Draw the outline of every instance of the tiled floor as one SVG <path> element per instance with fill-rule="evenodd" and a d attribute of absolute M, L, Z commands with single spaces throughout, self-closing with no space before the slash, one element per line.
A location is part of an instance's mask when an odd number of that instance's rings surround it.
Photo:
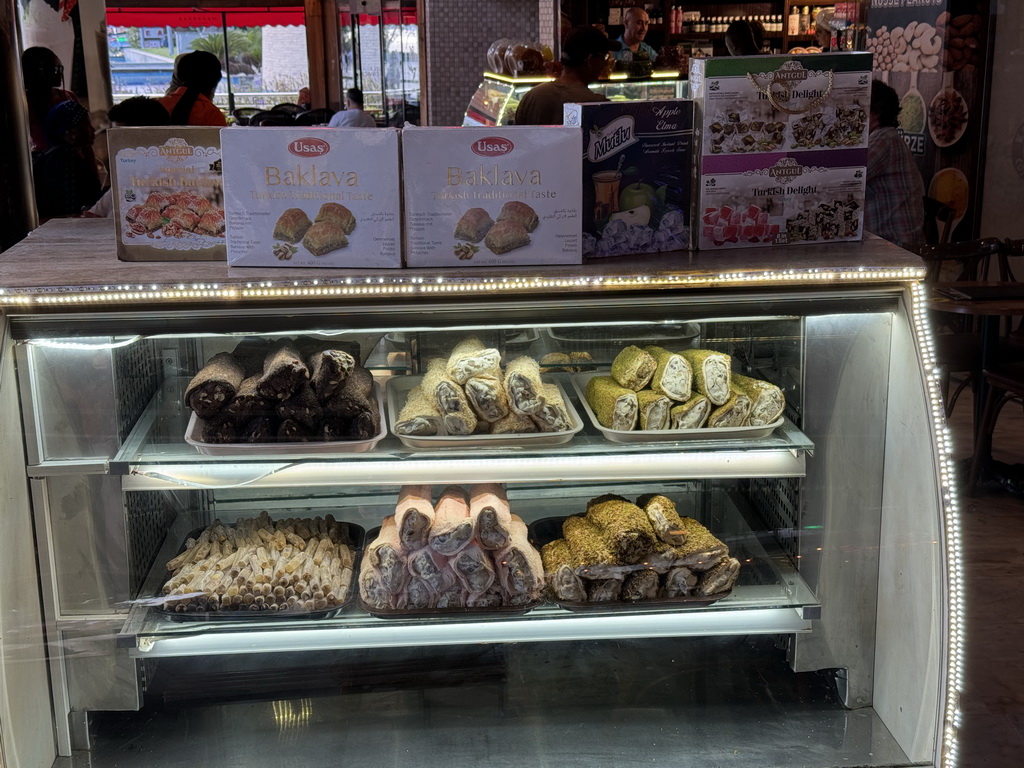
<path fill-rule="evenodd" d="M 964 768 L 979 766 L 1001 768 L 1021 765 L 1024 754 L 1024 608 L 1020 580 L 1024 580 L 1024 500 L 999 492 L 963 499 L 962 516 L 966 571 L 967 654 L 960 746 L 960 765 Z M 1024 462 L 1024 412 L 1019 404 L 1006 405 L 994 433 L 993 458 L 1011 464 Z M 956 406 L 951 422 L 957 456 L 970 456 L 971 405 L 968 392 Z"/>

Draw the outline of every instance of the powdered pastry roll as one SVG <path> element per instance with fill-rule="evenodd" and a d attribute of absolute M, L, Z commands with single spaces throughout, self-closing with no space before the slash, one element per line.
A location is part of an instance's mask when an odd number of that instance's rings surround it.
<path fill-rule="evenodd" d="M 470 516 L 473 523 L 475 537 L 483 548 L 491 550 L 501 549 L 508 546 L 512 525 L 512 516 L 505 491 L 500 484 L 477 484 L 470 487 Z"/>
<path fill-rule="evenodd" d="M 409 485 L 401 487 L 394 517 L 397 530 L 398 540 L 403 551 L 408 552 L 426 546 L 431 526 L 434 520 L 434 508 L 431 502 L 431 493 L 430 486 L 422 485 Z"/>

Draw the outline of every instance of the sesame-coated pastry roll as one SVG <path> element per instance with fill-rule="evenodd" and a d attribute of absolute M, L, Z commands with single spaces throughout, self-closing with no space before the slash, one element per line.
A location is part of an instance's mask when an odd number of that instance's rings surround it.
<path fill-rule="evenodd" d="M 445 432 L 450 435 L 470 435 L 476 429 L 478 420 L 470 407 L 463 389 L 447 375 L 447 360 L 435 358 L 429 361 L 426 373 L 421 384 L 424 393 L 435 401 L 442 416 Z"/>
<path fill-rule="evenodd" d="M 572 426 L 572 421 L 569 415 L 567 408 L 556 384 L 546 383 L 542 385 L 542 405 L 531 417 L 536 423 L 541 432 L 561 432 L 570 430 Z"/>
<path fill-rule="evenodd" d="M 657 367 L 657 363 L 652 355 L 638 347 L 631 345 L 624 348 L 613 361 L 611 367 L 611 376 L 619 385 L 635 391 L 639 391 L 648 385 Z"/>
<path fill-rule="evenodd" d="M 620 385 L 609 376 L 594 376 L 588 380 L 586 388 L 586 399 L 601 425 L 610 429 L 626 431 L 635 429 L 638 421 L 639 407 L 636 392 Z"/>
<path fill-rule="evenodd" d="M 428 545 L 443 556 L 453 556 L 468 545 L 473 536 L 474 526 L 470 514 L 469 497 L 465 490 L 457 486 L 448 486 L 442 491 L 434 510 L 434 518 L 428 534 Z"/>
<path fill-rule="evenodd" d="M 512 524 L 512 516 L 505 491 L 501 484 L 477 484 L 470 487 L 470 515 L 474 528 L 474 536 L 484 549 L 493 550 L 502 549 L 508 545 Z"/>
<path fill-rule="evenodd" d="M 501 377 L 482 374 L 468 378 L 464 384 L 464 392 L 473 411 L 480 421 L 489 424 L 500 420 L 509 414 L 510 410 L 509 400 Z"/>
<path fill-rule="evenodd" d="M 539 432 L 537 425 L 529 416 L 525 416 L 511 411 L 508 415 L 491 424 L 490 434 L 494 435 L 505 434 L 530 434 Z"/>
<path fill-rule="evenodd" d="M 639 429 L 644 430 L 661 430 L 668 429 L 670 422 L 670 413 L 672 405 L 672 400 L 663 394 L 648 389 L 637 392 L 637 397 L 639 413 Z"/>
<path fill-rule="evenodd" d="M 657 366 L 650 383 L 650 388 L 669 397 L 674 401 L 681 402 L 687 401 L 692 394 L 693 372 L 691 366 L 683 356 L 658 346 L 647 346 L 644 350 L 655 359 Z"/>
<path fill-rule="evenodd" d="M 713 410 L 708 418 L 707 427 L 712 428 L 739 427 L 744 425 L 749 415 L 752 403 L 748 396 L 737 390 L 733 390 L 731 397 L 721 406 Z"/>
<path fill-rule="evenodd" d="M 394 428 L 396 433 L 403 436 L 431 436 L 443 434 L 442 417 L 435 400 L 426 396 L 423 391 L 421 386 L 416 386 L 408 392 L 406 401 L 398 415 Z"/>
<path fill-rule="evenodd" d="M 657 536 L 662 542 L 675 546 L 682 546 L 686 541 L 686 531 L 683 526 L 683 522 L 673 501 L 664 495 L 652 494 L 637 498 L 637 505 L 643 508 L 644 512 Z"/>
<path fill-rule="evenodd" d="M 431 497 L 431 488 L 427 485 L 407 485 L 401 487 L 394 518 L 402 551 L 409 552 L 426 546 L 435 515 Z"/>
<path fill-rule="evenodd" d="M 752 403 L 746 424 L 753 426 L 762 426 L 771 424 L 781 418 L 785 408 L 785 398 L 781 389 L 777 386 L 766 381 L 756 379 L 739 374 L 732 373 L 732 383 L 735 389 L 749 397 Z"/>
<path fill-rule="evenodd" d="M 497 377 L 501 376 L 499 350 L 492 348 L 487 348 L 476 336 L 470 336 L 459 342 L 453 350 L 448 359 L 446 372 L 450 378 L 460 385 L 464 385 L 469 378 L 483 375 Z"/>
<path fill-rule="evenodd" d="M 228 353 L 220 353 L 213 356 L 188 384 L 185 395 L 185 404 L 195 412 L 199 418 L 207 419 L 225 407 L 236 394 L 245 377 L 241 365 Z"/>
<path fill-rule="evenodd" d="M 549 591 L 555 599 L 564 601 L 585 602 L 587 598 L 583 583 L 577 573 L 569 546 L 565 539 L 557 539 L 543 546 L 541 550 L 541 556 L 544 567 L 545 577 Z"/>
<path fill-rule="evenodd" d="M 724 405 L 729 398 L 731 393 L 730 385 L 731 377 L 731 359 L 729 355 L 711 350 L 701 349 L 685 349 L 679 353 L 689 362 L 693 371 L 694 389 L 699 393 L 707 396 L 713 405 L 719 406 Z"/>
<path fill-rule="evenodd" d="M 712 405 L 705 395 L 695 394 L 687 402 L 676 405 L 670 410 L 670 428 L 676 430 L 701 428 L 705 424 L 712 409 Z"/>
<path fill-rule="evenodd" d="M 534 414 L 542 407 L 542 385 L 539 369 L 539 365 L 535 359 L 527 356 L 520 356 L 509 363 L 506 368 L 505 377 L 505 387 L 509 397 L 512 410 L 519 414 L 529 416 Z"/>

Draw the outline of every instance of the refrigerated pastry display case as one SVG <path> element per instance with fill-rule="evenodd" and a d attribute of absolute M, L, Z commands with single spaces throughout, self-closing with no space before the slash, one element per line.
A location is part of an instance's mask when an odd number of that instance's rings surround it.
<path fill-rule="evenodd" d="M 187 283 L 167 265 L 118 264 L 99 242 L 76 236 L 48 241 L 45 227 L 6 254 L 0 273 L 7 338 L 5 368 L 18 373 L 27 472 L 36 532 L 58 748 L 111 749 L 110 717 L 89 719 L 90 712 L 151 711 L 144 733 L 139 720 L 120 721 L 118 737 L 141 738 L 152 755 L 170 749 L 184 727 L 211 757 L 255 755 L 287 731 L 299 761 L 330 744 L 356 762 L 420 765 L 424 754 L 460 767 L 507 759 L 568 765 L 622 765 L 653 761 L 683 765 L 954 766 L 962 653 L 958 516 L 918 258 L 879 240 L 802 249 L 800 265 L 779 268 L 770 249 L 608 261 L 572 268 L 398 272 L 234 270 L 198 263 Z M 174 614 L 160 595 L 168 564 L 203 527 L 248 518 L 327 518 L 370 532 L 394 511 L 402 485 L 463 486 L 499 483 L 534 537 L 542 520 L 584 515 L 598 497 L 668 496 L 682 515 L 704 524 L 740 564 L 735 585 L 709 602 L 621 601 L 572 607 L 546 594 L 515 611 L 436 610 L 389 615 L 365 609 L 361 594 L 324 616 Z M 734 369 L 780 386 L 787 406 L 779 424 L 766 435 L 613 443 L 589 420 L 566 443 L 489 447 L 472 440 L 444 448 L 410 447 L 391 431 L 369 451 L 278 455 L 271 444 L 207 456 L 183 439 L 191 413 L 182 400 L 190 380 L 209 358 L 246 340 L 315 337 L 354 350 L 379 386 L 425 370 L 469 334 L 498 349 L 502 359 L 586 351 L 591 369 L 602 371 L 631 343 L 726 353 Z M 58 245 L 74 267 L 63 280 L 38 273 L 38 254 Z M 571 372 L 550 373 L 582 415 Z"/>
<path fill-rule="evenodd" d="M 511 124 L 522 96 L 534 86 L 554 79 L 546 76 L 512 77 L 485 71 L 480 85 L 471 98 L 464 117 L 463 126 L 497 126 Z M 689 84 L 685 74 L 673 71 L 654 71 L 650 78 L 634 79 L 628 78 L 625 73 L 612 73 L 609 78 L 592 83 L 587 87 L 611 100 L 631 100 L 689 98 Z"/>

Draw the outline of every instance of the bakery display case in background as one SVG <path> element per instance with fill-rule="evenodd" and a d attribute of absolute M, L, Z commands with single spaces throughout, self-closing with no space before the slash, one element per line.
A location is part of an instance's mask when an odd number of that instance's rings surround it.
<path fill-rule="evenodd" d="M 298 759 L 309 758 L 321 736 L 362 762 L 379 759 L 380 739 L 395 739 L 397 765 L 431 753 L 457 766 L 480 765 L 498 740 L 533 762 L 622 764 L 665 759 L 679 764 L 698 751 L 707 765 L 953 765 L 961 652 L 957 521 L 917 259 L 877 239 L 802 250 L 800 266 L 777 270 L 772 253 L 752 248 L 689 267 L 662 255 L 592 266 L 531 268 L 529 278 L 501 268 L 437 272 L 252 272 L 235 279 L 222 264 L 196 264 L 193 283 L 183 284 L 160 267 L 140 266 L 131 285 L 89 244 L 63 243 L 78 265 L 74 284 L 39 286 L 37 236 L 8 251 L 2 272 L 7 369 L 17 371 L 32 509 L 36 525 L 57 741 L 61 753 L 102 741 L 116 711 L 152 712 L 150 732 L 164 728 L 168 701 L 195 708 L 189 729 L 217 756 L 255 754 L 269 737 L 254 722 L 231 716 L 245 738 L 218 740 L 222 712 L 270 701 L 277 712 L 308 712 L 290 724 L 312 741 L 293 745 Z M 318 350 L 344 351 L 383 393 L 382 438 L 361 452 L 310 442 L 296 452 L 274 452 L 274 440 L 219 443 L 220 452 L 203 452 L 185 440 L 193 405 L 217 413 L 218 382 L 257 369 L 280 389 L 288 347 L 307 360 Z M 727 360 L 732 372 L 772 384 L 785 398 L 781 417 L 758 430 L 694 429 L 695 434 L 609 434 L 587 396 L 589 377 L 611 373 L 632 347 Z M 514 399 L 534 383 L 565 402 L 569 428 L 536 442 L 470 430 L 449 443 L 409 440 L 395 433 L 411 387 L 485 348 Z M 508 542 L 456 531 L 481 497 L 508 532 Z M 402 550 L 403 536 L 429 535 L 409 522 L 408 508 L 447 522 L 444 542 Z M 642 542 L 611 526 L 638 512 L 681 522 Z M 610 556 L 566 562 L 562 541 L 573 550 L 614 548 Z M 242 370 L 196 375 L 225 352 Z M 687 573 L 656 570 L 667 554 Z M 466 728 L 454 751 L 449 728 Z"/>

